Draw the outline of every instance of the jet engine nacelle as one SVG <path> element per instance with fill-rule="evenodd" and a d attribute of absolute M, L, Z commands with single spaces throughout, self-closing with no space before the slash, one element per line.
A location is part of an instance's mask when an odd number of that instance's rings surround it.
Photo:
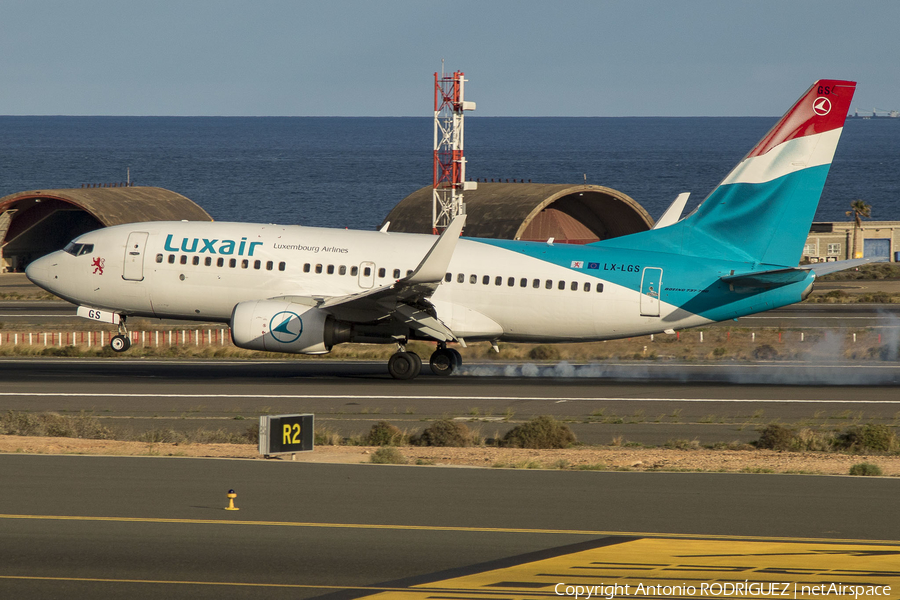
<path fill-rule="evenodd" d="M 236 305 L 233 311 L 231 321 L 232 338 L 235 345 L 245 349 L 304 354 L 321 354 L 329 352 L 334 344 L 350 341 L 350 325 L 335 320 L 332 315 L 320 309 L 284 300 L 262 300 L 242 302 Z"/>

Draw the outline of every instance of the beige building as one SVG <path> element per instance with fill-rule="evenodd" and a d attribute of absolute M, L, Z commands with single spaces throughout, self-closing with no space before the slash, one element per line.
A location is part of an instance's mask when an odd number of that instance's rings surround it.
<path fill-rule="evenodd" d="M 863 221 L 862 227 L 855 231 L 855 222 L 821 222 L 813 223 L 802 256 L 803 261 L 817 262 L 843 260 L 858 257 L 871 257 L 884 256 L 895 262 L 898 256 L 894 253 L 900 252 L 900 239 L 895 239 L 895 236 L 900 236 L 900 221 Z"/>

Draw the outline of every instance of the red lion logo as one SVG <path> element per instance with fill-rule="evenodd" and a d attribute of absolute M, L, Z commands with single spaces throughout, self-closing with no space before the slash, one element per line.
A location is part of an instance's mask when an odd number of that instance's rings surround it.
<path fill-rule="evenodd" d="M 103 273 L 105 262 L 104 258 L 97 257 L 93 259 L 92 267 L 94 267 L 93 274 L 103 275 Z"/>

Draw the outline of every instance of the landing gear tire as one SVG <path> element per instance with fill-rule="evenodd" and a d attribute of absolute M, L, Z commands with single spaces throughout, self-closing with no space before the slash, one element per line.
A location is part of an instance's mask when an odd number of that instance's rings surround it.
<path fill-rule="evenodd" d="M 444 376 L 448 376 L 459 369 L 461 362 L 461 358 L 458 352 L 453 349 L 444 348 L 438 349 L 430 356 L 430 368 L 435 375 Z"/>
<path fill-rule="evenodd" d="M 448 348 L 448 351 L 453 354 L 455 362 L 455 366 L 456 370 L 460 369 L 463 363 L 461 355 L 456 349 L 452 348 Z"/>
<path fill-rule="evenodd" d="M 421 359 L 414 353 L 400 351 L 390 357 L 388 364 L 388 371 L 393 378 L 401 380 L 409 380 L 414 378 L 421 372 Z"/>
<path fill-rule="evenodd" d="M 417 377 L 420 373 L 422 368 L 422 361 L 419 355 L 413 352 L 407 352 L 413 359 L 416 362 L 415 371 Z"/>
<path fill-rule="evenodd" d="M 125 336 L 120 334 L 113 337 L 110 341 L 110 346 L 113 351 L 118 352 L 123 352 L 128 350 L 131 346 L 131 342 L 129 338 Z"/>

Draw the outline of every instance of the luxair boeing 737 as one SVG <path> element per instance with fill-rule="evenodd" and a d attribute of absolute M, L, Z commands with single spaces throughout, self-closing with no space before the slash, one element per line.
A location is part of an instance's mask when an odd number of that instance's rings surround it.
<path fill-rule="evenodd" d="M 646 335 L 705 325 L 799 302 L 810 294 L 817 275 L 861 265 L 866 259 L 797 266 L 855 90 L 854 81 L 818 80 L 692 213 L 681 220 L 669 214 L 652 230 L 583 245 L 460 238 L 465 217 L 456 217 L 440 236 L 264 224 L 216 222 L 150 222 L 121 225 L 85 233 L 61 250 L 34 261 L 26 269 L 30 281 L 78 306 L 77 315 L 120 326 L 111 346 L 121 352 L 131 346 L 124 320 L 130 316 L 210 321 L 230 324 L 234 344 L 244 349 L 320 355 L 345 342 L 398 344 L 398 351 L 389 359 L 388 370 L 395 379 L 410 379 L 420 374 L 422 359 L 405 348 L 409 340 L 429 340 L 437 344 L 429 363 L 434 374 L 450 374 L 461 366 L 460 354 L 447 344 L 477 341 L 578 342 Z"/>

